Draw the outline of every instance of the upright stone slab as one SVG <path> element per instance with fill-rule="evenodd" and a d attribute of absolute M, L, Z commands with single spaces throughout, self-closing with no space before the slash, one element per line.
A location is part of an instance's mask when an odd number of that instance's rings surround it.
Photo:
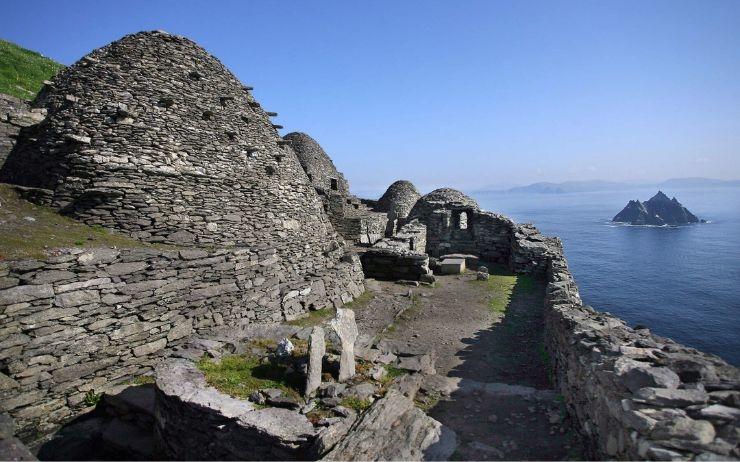
<path fill-rule="evenodd" d="M 356 324 L 354 311 L 350 309 L 338 309 L 335 317 L 331 322 L 331 326 L 335 331 L 340 339 L 342 350 L 340 360 L 339 382 L 344 382 L 355 375 L 354 345 L 358 335 L 358 329 Z"/>
<path fill-rule="evenodd" d="M 325 337 L 323 328 L 317 326 L 312 329 L 309 339 L 309 356 L 308 371 L 305 392 L 305 397 L 311 397 L 321 384 L 321 378 L 323 357 L 326 351 L 325 344 Z"/>

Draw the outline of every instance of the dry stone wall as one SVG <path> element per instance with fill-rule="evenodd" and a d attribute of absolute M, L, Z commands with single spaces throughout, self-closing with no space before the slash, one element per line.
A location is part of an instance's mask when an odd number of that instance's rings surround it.
<path fill-rule="evenodd" d="M 0 94 L 0 169 L 4 164 L 6 159 L 16 144 L 16 140 L 21 128 L 30 126 L 38 123 L 45 118 L 46 111 L 43 109 L 32 109 L 28 102 L 22 100 L 8 95 Z"/>
<path fill-rule="evenodd" d="M 61 251 L 45 260 L 0 262 L 0 412 L 9 412 L 19 424 L 21 437 L 28 439 L 50 430 L 82 408 L 85 394 L 93 389 L 96 393 L 126 382 L 147 371 L 192 333 L 204 333 L 218 326 L 292 319 L 312 308 L 318 309 L 330 304 L 338 307 L 361 293 L 363 277 L 355 255 L 324 269 L 299 285 L 285 283 L 279 255 L 275 249 L 200 249 L 162 250 L 143 248 L 126 250 L 106 249 Z"/>
<path fill-rule="evenodd" d="M 418 280 L 430 277 L 429 258 L 425 252 L 426 246 L 426 226 L 414 220 L 402 227 L 396 235 L 382 239 L 361 255 L 363 270 L 366 276 L 386 280 Z"/>
<path fill-rule="evenodd" d="M 517 233 L 517 246 L 523 241 L 523 248 L 548 248 L 539 255 L 527 254 L 538 261 L 536 267 L 547 266 L 547 295 L 545 305 L 545 343 L 557 387 L 595 459 L 660 460 L 723 460 L 740 457 L 740 371 L 719 358 L 652 334 L 647 328 L 631 328 L 620 319 L 582 304 L 576 284 L 569 270 L 559 241 L 537 236 L 536 230 L 530 228 L 524 233 Z"/>

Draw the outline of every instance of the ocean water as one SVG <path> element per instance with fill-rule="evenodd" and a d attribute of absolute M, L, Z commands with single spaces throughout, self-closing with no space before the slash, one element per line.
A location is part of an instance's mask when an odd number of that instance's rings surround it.
<path fill-rule="evenodd" d="M 504 214 L 519 222 L 532 222 L 545 234 L 559 236 L 564 242 L 566 256 L 585 303 L 600 311 L 608 312 L 623 319 L 633 326 L 639 324 L 647 326 L 655 333 L 719 356 L 740 367 L 740 188 L 665 190 L 669 197 L 676 196 L 681 203 L 700 218 L 706 219 L 710 223 L 678 227 L 642 227 L 611 224 L 610 220 L 632 199 L 647 200 L 657 192 L 653 189 L 612 192 L 575 193 L 553 195 L 533 194 L 478 193 L 472 195 L 483 209 Z"/>

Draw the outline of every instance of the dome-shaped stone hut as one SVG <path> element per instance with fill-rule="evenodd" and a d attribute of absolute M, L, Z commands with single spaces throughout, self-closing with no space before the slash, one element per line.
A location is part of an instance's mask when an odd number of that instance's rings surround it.
<path fill-rule="evenodd" d="M 266 112 L 236 77 L 215 58 L 189 39 L 159 31 L 135 33 L 94 51 L 57 75 L 42 91 L 33 105 L 48 109 L 47 119 L 22 135 L 0 173 L 0 181 L 51 190 L 52 204 L 63 213 L 86 223 L 122 231 L 142 241 L 198 246 L 245 247 L 275 254 L 283 270 L 280 283 L 291 288 L 320 274 L 336 279 L 345 244 L 324 213 L 322 203 L 289 144 L 280 137 L 269 118 L 275 114 Z M 353 273 L 360 273 L 359 264 L 353 264 Z"/>
<path fill-rule="evenodd" d="M 434 257 L 447 253 L 458 252 L 474 254 L 478 252 L 474 227 L 475 217 L 479 214 L 480 209 L 476 201 L 458 190 L 447 188 L 440 188 L 423 196 L 416 202 L 408 216 L 408 221 L 417 220 L 427 226 L 427 252 Z"/>
<path fill-rule="evenodd" d="M 288 141 L 310 181 L 319 193 L 328 195 L 333 194 L 339 194 L 345 196 L 349 195 L 349 186 L 343 175 L 337 170 L 332 160 L 318 143 L 310 136 L 305 133 L 299 132 L 293 132 L 284 136 L 284 140 Z"/>
<path fill-rule="evenodd" d="M 388 220 L 385 213 L 375 212 L 358 198 L 350 194 L 349 184 L 341 173 L 336 168 L 332 160 L 319 144 L 309 135 L 299 132 L 291 132 L 284 137 L 295 153 L 309 180 L 313 185 L 323 202 L 323 207 L 335 229 L 347 240 L 360 244 L 372 244 L 384 236 Z"/>
<path fill-rule="evenodd" d="M 310 252 L 321 253 L 334 234 L 315 192 L 292 150 L 280 137 L 270 120 L 271 113 L 264 111 L 246 88 L 215 58 L 189 39 L 160 32 L 144 32 L 130 35 L 94 51 L 57 75 L 33 104 L 47 108 L 49 116 L 31 136 L 26 136 L 5 164 L 1 176 L 3 181 L 53 190 L 53 203 L 65 213 L 90 224 L 123 230 L 145 241 L 250 246 L 270 243 L 303 254 Z"/>
<path fill-rule="evenodd" d="M 391 184 L 378 201 L 377 205 L 379 210 L 387 212 L 389 217 L 398 218 L 406 218 L 414 205 L 421 196 L 414 185 L 410 181 L 404 180 L 398 180 Z"/>

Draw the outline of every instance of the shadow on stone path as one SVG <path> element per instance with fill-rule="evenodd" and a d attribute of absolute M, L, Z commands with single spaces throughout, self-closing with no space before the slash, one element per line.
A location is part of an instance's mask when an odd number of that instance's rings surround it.
<path fill-rule="evenodd" d="M 447 382 L 458 382 L 449 395 L 443 397 L 427 411 L 430 415 L 455 431 L 458 437 L 458 448 L 452 458 L 460 460 L 547 460 L 578 459 L 583 457 L 579 444 L 572 436 L 567 422 L 563 421 L 564 408 L 558 396 L 550 387 L 542 340 L 543 322 L 544 282 L 519 276 L 504 314 L 496 313 L 489 308 L 490 294 L 474 283 L 475 273 L 460 276 L 446 276 L 438 278 L 438 287 L 434 289 L 413 289 L 418 296 L 413 307 L 403 314 L 394 331 L 385 333 L 386 338 L 415 347 L 433 349 L 437 352 L 437 374 L 449 378 Z"/>

